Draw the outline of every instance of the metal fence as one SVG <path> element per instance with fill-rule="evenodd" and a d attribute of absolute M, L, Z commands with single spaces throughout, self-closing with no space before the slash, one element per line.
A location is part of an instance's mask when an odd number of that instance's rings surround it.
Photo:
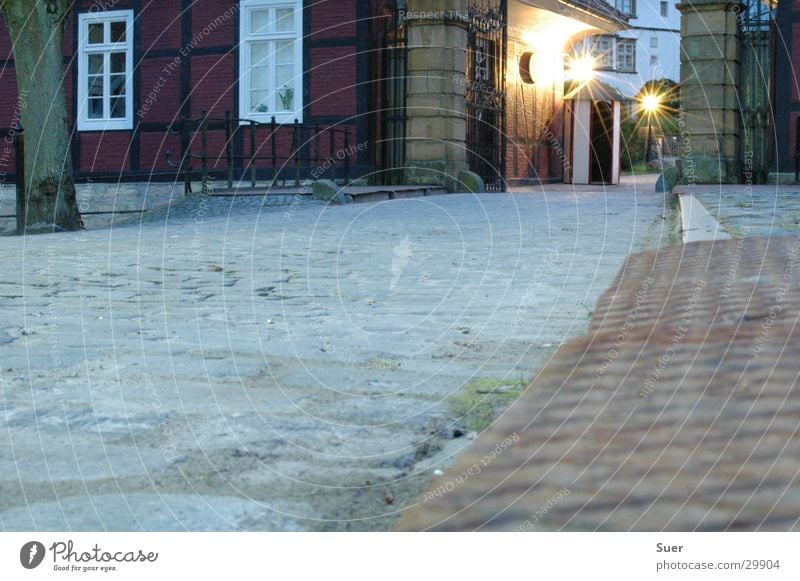
<path fill-rule="evenodd" d="M 234 184 L 249 175 L 250 187 L 255 189 L 259 178 L 267 179 L 272 187 L 292 181 L 297 188 L 303 179 L 316 178 L 316 170 L 330 170 L 330 177 L 349 181 L 352 156 L 359 150 L 351 140 L 351 128 L 302 124 L 297 120 L 290 124 L 279 124 L 274 116 L 266 123 L 234 118 L 227 111 L 224 118 L 213 118 L 204 111 L 201 117 L 184 119 L 169 127 L 170 133 L 181 136 L 181 151 L 178 163 L 172 161 L 173 152 L 166 152 L 168 165 L 177 169 L 184 182 L 185 194 L 192 193 L 192 181 L 199 177 L 205 192 L 214 173 L 222 173 L 230 190 Z M 224 133 L 224 145 L 216 150 L 210 146 L 209 137 L 212 132 Z M 235 143 L 239 137 L 248 145 L 249 153 L 237 153 Z"/>
<path fill-rule="evenodd" d="M 398 185 L 403 183 L 406 158 L 407 116 L 407 88 L 408 66 L 407 27 L 396 6 L 392 18 L 392 25 L 384 34 L 381 66 L 383 71 L 383 106 L 379 113 L 382 117 L 381 126 L 382 135 L 380 140 L 382 170 L 381 179 L 384 185 Z"/>

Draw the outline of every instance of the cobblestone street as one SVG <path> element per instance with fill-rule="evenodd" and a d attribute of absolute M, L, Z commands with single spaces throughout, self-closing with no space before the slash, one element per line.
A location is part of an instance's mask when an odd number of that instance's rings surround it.
<path fill-rule="evenodd" d="M 0 298 L 4 315 L 0 332 L 0 491 L 0 528 L 7 530 L 386 530 L 415 501 L 429 480 L 485 427 L 492 411 L 513 401 L 522 384 L 532 379 L 562 342 L 585 332 L 596 303 L 630 253 L 675 242 L 664 197 L 648 182 L 607 189 L 558 187 L 510 194 L 450 195 L 337 206 L 291 201 L 266 205 L 256 199 L 196 198 L 174 208 L 110 229 L 68 234 L 2 238 L 4 264 Z"/>

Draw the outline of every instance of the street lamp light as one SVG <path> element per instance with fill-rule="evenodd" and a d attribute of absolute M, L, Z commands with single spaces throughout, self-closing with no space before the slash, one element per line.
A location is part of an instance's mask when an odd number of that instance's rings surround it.
<path fill-rule="evenodd" d="M 644 96 L 641 102 L 641 109 L 646 113 L 648 121 L 648 129 L 645 156 L 645 161 L 648 163 L 656 158 L 655 146 L 653 141 L 652 128 L 652 122 L 653 118 L 660 109 L 662 105 L 662 97 L 654 93 L 651 93 Z"/>

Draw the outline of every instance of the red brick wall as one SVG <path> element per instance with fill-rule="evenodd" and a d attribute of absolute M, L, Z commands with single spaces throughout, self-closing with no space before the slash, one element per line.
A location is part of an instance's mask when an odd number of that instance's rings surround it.
<path fill-rule="evenodd" d="M 237 57 L 231 54 L 226 56 L 198 56 L 192 59 L 191 82 L 192 86 L 191 93 L 192 117 L 200 117 L 204 109 L 208 112 L 211 117 L 224 117 L 226 111 L 234 111 L 237 107 L 234 98 L 234 90 L 236 85 L 235 70 L 235 61 Z"/>
<path fill-rule="evenodd" d="M 181 45 L 181 9 L 180 2 L 165 1 L 145 3 L 136 23 L 140 26 L 141 42 L 141 49 L 146 58 L 151 50 L 167 49 L 179 49 Z"/>
<path fill-rule="evenodd" d="M 199 41 L 198 46 L 203 47 L 225 46 L 229 47 L 238 45 L 238 39 L 236 35 L 237 25 L 239 19 L 238 10 L 234 13 L 233 17 L 229 17 L 237 7 L 238 2 L 231 0 L 202 0 L 194 3 L 192 10 L 192 20 L 193 38 Z"/>
<path fill-rule="evenodd" d="M 154 123 L 170 123 L 180 118 L 181 95 L 180 90 L 181 83 L 180 76 L 180 70 L 173 66 L 175 57 L 164 57 L 160 58 L 144 58 L 139 66 L 139 82 L 138 87 L 141 115 L 136 114 L 143 121 Z"/>
<path fill-rule="evenodd" d="M 311 115 L 332 116 L 347 116 L 354 115 L 356 111 L 356 68 L 355 47 L 328 47 L 311 50 Z"/>
<path fill-rule="evenodd" d="M 148 132 L 141 134 L 140 141 L 140 164 L 143 172 L 154 171 L 162 171 L 170 169 L 166 159 L 166 152 L 172 152 L 172 162 L 177 162 L 180 156 L 180 137 L 163 132 Z"/>
<path fill-rule="evenodd" d="M 795 167 L 794 156 L 796 142 L 796 120 L 800 112 L 800 90 L 798 90 L 798 73 L 800 73 L 800 1 L 796 0 L 791 4 L 791 11 L 787 3 L 780 2 L 776 18 L 778 29 L 775 57 L 775 100 L 774 104 L 776 137 L 773 161 L 781 172 L 793 172 Z"/>
<path fill-rule="evenodd" d="M 311 27 L 312 31 L 310 39 L 315 40 L 351 37 L 356 36 L 356 0 L 316 0 L 312 9 Z"/>
<path fill-rule="evenodd" d="M 13 67 L 0 70 L 0 128 L 7 128 L 11 126 L 15 116 L 15 111 L 17 107 L 18 93 Z"/>
<path fill-rule="evenodd" d="M 518 80 L 507 85 L 507 110 L 506 131 L 507 137 L 506 160 L 506 178 L 513 180 L 517 179 L 532 180 L 549 180 L 562 177 L 562 161 L 555 151 L 559 146 L 563 146 L 562 124 L 563 115 L 560 95 L 553 99 L 552 88 L 540 87 L 535 90 L 533 85 L 523 83 Z"/>
<path fill-rule="evenodd" d="M 85 132 L 82 136 L 82 145 L 80 155 L 80 169 L 89 172 L 126 172 L 129 168 L 129 164 L 131 141 L 131 134 L 127 132 Z"/>

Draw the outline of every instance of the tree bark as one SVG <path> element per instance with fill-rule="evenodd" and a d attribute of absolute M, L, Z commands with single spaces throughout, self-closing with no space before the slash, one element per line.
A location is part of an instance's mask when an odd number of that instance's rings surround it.
<path fill-rule="evenodd" d="M 4 17 L 12 40 L 22 124 L 25 132 L 25 166 L 26 228 L 36 225 L 38 230 L 76 230 L 84 227 L 77 205 L 70 145 L 70 137 L 64 84 L 65 78 L 63 62 L 64 26 L 72 2 L 68 0 L 0 0 L 0 11 Z"/>

